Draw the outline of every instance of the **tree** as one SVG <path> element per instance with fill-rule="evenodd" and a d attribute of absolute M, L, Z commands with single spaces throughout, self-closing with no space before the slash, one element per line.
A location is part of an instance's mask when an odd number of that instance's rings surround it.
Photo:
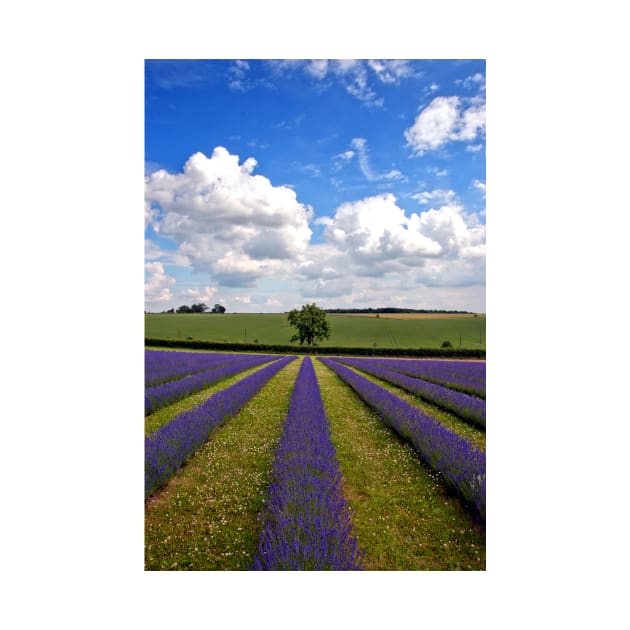
<path fill-rule="evenodd" d="M 226 309 L 223 305 L 216 303 L 218 304 L 215 304 L 211 311 L 213 313 L 225 313 Z"/>
<path fill-rule="evenodd" d="M 326 312 L 313 304 L 302 306 L 301 310 L 293 309 L 288 314 L 288 323 L 297 329 L 297 333 L 291 337 L 291 342 L 298 341 L 302 346 L 305 342 L 309 345 L 316 345 L 317 341 L 330 337 L 330 325 L 326 318 Z"/>
<path fill-rule="evenodd" d="M 191 307 L 191 312 L 198 313 L 202 313 L 208 310 L 208 308 L 204 303 L 200 303 L 198 304 L 193 304 Z"/>

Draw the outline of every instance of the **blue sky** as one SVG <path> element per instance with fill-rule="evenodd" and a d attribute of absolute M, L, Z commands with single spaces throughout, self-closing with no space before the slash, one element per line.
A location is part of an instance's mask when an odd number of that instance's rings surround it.
<path fill-rule="evenodd" d="M 485 312 L 485 190 L 486 170 L 485 129 L 485 60 L 249 60 L 145 60 L 145 310 L 157 312 L 189 303 L 224 304 L 229 312 L 281 312 L 311 301 L 328 308 L 395 306 L 417 308 L 440 308 Z"/>

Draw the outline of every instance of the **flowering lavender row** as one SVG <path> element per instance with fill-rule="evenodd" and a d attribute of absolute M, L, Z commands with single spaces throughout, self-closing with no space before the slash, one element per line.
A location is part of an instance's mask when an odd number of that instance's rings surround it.
<path fill-rule="evenodd" d="M 145 386 L 151 386 L 179 378 L 208 369 L 218 367 L 242 358 L 245 355 L 239 354 L 211 353 L 149 350 L 145 348 Z"/>
<path fill-rule="evenodd" d="M 409 440 L 426 463 L 441 474 L 446 481 L 458 492 L 465 502 L 474 507 L 485 521 L 486 501 L 485 496 L 486 476 L 485 453 L 442 425 L 437 421 L 399 398 L 334 360 L 327 358 L 317 357 L 329 367 L 357 393 L 364 401 L 378 412 L 384 422 L 404 438 Z"/>
<path fill-rule="evenodd" d="M 354 537 L 348 509 L 342 493 L 341 478 L 334 447 L 330 440 L 330 432 L 311 359 L 305 356 L 296 381 L 281 438 L 275 452 L 273 475 L 269 490 L 269 498 L 263 517 L 259 546 L 252 570 L 361 570 L 361 556 Z"/>
<path fill-rule="evenodd" d="M 226 389 L 217 393 L 196 408 L 182 413 L 152 434 L 145 438 L 145 498 L 161 487 L 208 438 L 212 432 L 222 421 L 238 412 L 273 376 L 296 357 L 292 356 L 282 358 L 254 373 Z"/>
<path fill-rule="evenodd" d="M 380 358 L 378 359 L 365 359 L 379 362 L 382 367 L 403 373 L 416 378 L 420 378 L 480 397 L 485 398 L 486 385 L 485 372 L 485 362 L 451 361 L 420 359 L 398 359 Z"/>
<path fill-rule="evenodd" d="M 481 362 L 416 360 L 382 359 L 382 367 L 403 373 L 413 377 L 419 378 L 449 387 L 480 397 L 485 399 L 486 393 L 485 362 Z"/>
<path fill-rule="evenodd" d="M 277 358 L 270 355 L 245 355 L 235 362 L 191 375 L 175 381 L 171 381 L 145 389 L 145 416 L 165 406 L 192 394 L 219 381 Z"/>
<path fill-rule="evenodd" d="M 439 385 L 384 368 L 378 360 L 340 358 L 339 361 L 382 379 L 387 382 L 398 386 L 405 390 L 417 395 L 441 408 L 451 412 L 463 419 L 485 430 L 486 422 L 486 405 L 485 400 Z"/>

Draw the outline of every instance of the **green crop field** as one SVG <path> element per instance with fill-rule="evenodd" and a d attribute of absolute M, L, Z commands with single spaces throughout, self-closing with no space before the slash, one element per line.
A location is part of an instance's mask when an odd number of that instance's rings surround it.
<path fill-rule="evenodd" d="M 450 341 L 454 348 L 486 349 L 486 321 L 484 315 L 436 315 L 415 317 L 403 314 L 399 317 L 382 315 L 378 318 L 374 315 L 367 316 L 330 314 L 328 318 L 331 325 L 331 337 L 318 345 L 325 346 L 396 348 L 439 348 L 444 341 Z M 189 339 L 219 342 L 237 342 L 271 344 L 288 344 L 295 330 L 288 325 L 286 314 L 275 313 L 271 314 L 145 314 L 145 337 L 169 339 Z"/>

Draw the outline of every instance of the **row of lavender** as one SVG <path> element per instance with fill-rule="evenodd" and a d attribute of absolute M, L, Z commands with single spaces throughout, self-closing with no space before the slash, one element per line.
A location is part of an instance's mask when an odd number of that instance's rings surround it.
<path fill-rule="evenodd" d="M 182 413 L 153 433 L 145 438 L 145 499 L 165 483 L 208 438 L 213 431 L 226 419 L 234 414 L 261 389 L 263 385 L 287 364 L 296 359 L 295 355 L 281 358 L 228 388 L 215 394 L 199 406 L 191 410 Z"/>
<path fill-rule="evenodd" d="M 342 493 L 340 472 L 314 369 L 310 357 L 305 357 L 295 383 L 281 438 L 276 449 L 268 501 L 263 515 L 259 547 L 251 569 L 258 570 L 353 570 L 361 568 L 362 558 L 353 535 L 349 511 Z"/>
<path fill-rule="evenodd" d="M 217 353 L 189 352 L 154 350 L 145 349 L 145 386 L 153 386 L 165 382 L 178 379 L 188 375 L 209 369 L 219 367 L 235 361 L 244 355 Z"/>
<path fill-rule="evenodd" d="M 461 361 L 397 359 L 381 359 L 380 361 L 383 367 L 445 386 L 483 398 L 486 394 L 486 366 L 485 361 Z"/>
<path fill-rule="evenodd" d="M 234 354 L 228 362 L 200 372 L 186 376 L 180 379 L 145 388 L 145 415 L 148 415 L 167 405 L 175 402 L 228 377 L 279 358 L 273 355 L 240 355 Z"/>
<path fill-rule="evenodd" d="M 410 441 L 423 459 L 429 466 L 441 474 L 448 484 L 456 490 L 466 503 L 472 506 L 485 521 L 486 509 L 486 474 L 485 453 L 432 418 L 339 362 L 330 358 L 317 357 L 330 368 L 358 394 L 360 398 L 379 413 L 384 422 L 404 438 Z"/>
<path fill-rule="evenodd" d="M 350 358 L 338 358 L 340 362 L 363 371 L 404 389 L 447 411 L 454 413 L 462 419 L 485 430 L 486 422 L 486 403 L 484 399 L 474 396 L 418 378 L 412 377 L 400 372 L 389 369 L 389 361 L 380 359 Z"/>

